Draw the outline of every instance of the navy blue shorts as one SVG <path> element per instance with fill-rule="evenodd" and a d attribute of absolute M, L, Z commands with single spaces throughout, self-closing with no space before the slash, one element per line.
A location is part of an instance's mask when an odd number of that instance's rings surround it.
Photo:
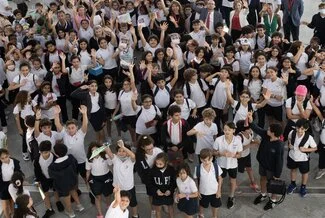
<path fill-rule="evenodd" d="M 210 203 L 211 207 L 217 208 L 221 207 L 222 203 L 221 204 L 221 199 L 216 197 L 216 194 L 208 195 L 202 195 L 201 193 L 201 198 L 199 202 L 200 206 L 204 208 L 208 208 Z"/>
<path fill-rule="evenodd" d="M 177 205 L 177 207 L 180 211 L 185 213 L 190 216 L 193 215 L 195 215 L 198 211 L 198 199 L 196 198 L 189 198 L 189 200 L 185 199 L 187 198 L 184 198 L 180 199 Z"/>
<path fill-rule="evenodd" d="M 113 180 L 113 176 L 111 172 L 109 172 L 105 175 L 99 176 L 91 176 L 89 184 L 91 189 L 91 190 L 95 196 L 104 194 L 103 195 L 106 197 L 112 194 L 113 192 L 113 188 L 112 184 Z"/>

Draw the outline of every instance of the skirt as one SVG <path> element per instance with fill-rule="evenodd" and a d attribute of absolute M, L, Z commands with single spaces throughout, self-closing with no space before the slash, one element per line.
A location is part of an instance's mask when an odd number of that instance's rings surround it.
<path fill-rule="evenodd" d="M 99 109 L 97 112 L 91 113 L 89 120 L 89 121 L 93 127 L 96 133 L 97 132 L 99 131 L 102 130 L 105 125 L 104 125 L 106 121 L 106 119 L 105 112 L 103 110 Z"/>

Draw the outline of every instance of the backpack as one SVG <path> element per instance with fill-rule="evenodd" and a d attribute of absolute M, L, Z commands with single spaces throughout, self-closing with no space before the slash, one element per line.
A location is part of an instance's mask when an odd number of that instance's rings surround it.
<path fill-rule="evenodd" d="M 219 173 L 218 168 L 218 164 L 215 162 L 213 162 L 213 165 L 215 172 L 216 179 L 218 180 Z M 200 168 L 201 164 L 198 164 L 196 167 L 196 176 L 198 180 L 198 184 L 199 183 L 200 177 Z"/>
<path fill-rule="evenodd" d="M 296 102 L 296 98 L 294 97 L 290 98 L 292 99 L 291 102 L 292 100 L 291 105 L 291 111 L 294 107 Z M 306 98 L 303 103 L 303 108 L 306 109 L 307 107 L 307 106 L 309 99 Z"/>
<path fill-rule="evenodd" d="M 265 40 L 265 48 L 268 47 L 269 41 L 269 37 L 265 34 L 264 38 Z M 258 34 L 256 34 L 255 39 L 255 43 L 256 41 L 255 46 L 255 50 L 259 49 L 258 48 L 257 39 L 258 41 Z"/>
<path fill-rule="evenodd" d="M 224 66 L 226 66 L 230 67 L 233 72 L 233 66 L 232 66 L 234 62 L 238 61 L 235 59 L 230 63 L 228 63 L 226 58 L 224 56 L 223 58 Z"/>
<path fill-rule="evenodd" d="M 189 82 L 185 82 L 186 91 L 188 96 L 189 99 L 191 95 L 191 90 Z M 203 93 L 205 93 L 205 91 L 203 89 L 203 84 L 200 78 L 197 80 L 197 81 Z"/>
<path fill-rule="evenodd" d="M 137 118 L 141 115 L 143 107 L 142 109 L 142 105 L 141 108 L 137 114 L 136 116 Z M 156 115 L 154 119 L 156 119 L 157 115 L 157 106 L 155 105 L 153 105 L 156 113 Z"/>
<path fill-rule="evenodd" d="M 153 93 L 153 94 L 155 98 L 159 90 L 159 88 L 157 85 Z M 169 94 L 170 92 L 170 88 L 167 86 L 165 86 L 165 88 L 168 92 Z"/>
<path fill-rule="evenodd" d="M 234 109 L 233 114 L 234 118 L 236 114 L 240 107 L 241 103 L 239 102 L 238 102 Z M 248 101 L 248 112 L 251 111 L 253 111 L 252 102 L 250 101 Z"/>
<path fill-rule="evenodd" d="M 305 134 L 301 141 L 299 145 L 299 148 L 304 146 L 308 140 L 310 135 L 308 132 L 305 132 Z M 290 142 L 293 146 L 296 138 L 297 131 L 295 130 L 293 130 L 291 137 L 291 138 Z M 308 156 L 310 152 L 306 152 L 307 154 Z"/>

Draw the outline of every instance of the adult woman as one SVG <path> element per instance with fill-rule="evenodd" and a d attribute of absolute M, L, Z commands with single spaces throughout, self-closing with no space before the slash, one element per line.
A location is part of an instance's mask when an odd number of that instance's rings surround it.
<path fill-rule="evenodd" d="M 274 13 L 272 3 L 267 3 L 269 4 L 264 4 L 263 8 L 259 14 L 259 16 L 263 18 L 264 23 L 266 31 L 266 35 L 269 36 L 270 36 L 276 31 L 280 31 L 281 27 L 281 17 L 276 13 Z"/>
<path fill-rule="evenodd" d="M 230 12 L 230 31 L 232 38 L 234 42 L 240 37 L 242 27 L 249 25 L 249 24 L 246 18 L 247 18 L 248 13 L 249 13 L 247 1 L 246 0 L 244 1 L 234 1 L 234 10 Z"/>
<path fill-rule="evenodd" d="M 174 1 L 171 2 L 169 10 L 169 13 L 167 17 L 168 26 L 167 33 L 177 33 L 181 34 L 184 33 L 185 29 L 185 20 L 183 12 L 183 9 L 180 3 L 179 2 L 174 0 Z"/>

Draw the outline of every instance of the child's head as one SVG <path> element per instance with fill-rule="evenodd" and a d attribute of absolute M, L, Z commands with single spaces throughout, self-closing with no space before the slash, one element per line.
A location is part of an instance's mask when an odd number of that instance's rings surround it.
<path fill-rule="evenodd" d="M 181 120 L 181 108 L 177 105 L 171 105 L 168 110 L 168 114 L 172 119 L 173 121 L 177 122 Z"/>
<path fill-rule="evenodd" d="M 200 75 L 200 78 L 204 79 L 209 75 L 214 72 L 214 67 L 207 63 L 205 63 L 199 66 Z"/>
<path fill-rule="evenodd" d="M 16 20 L 18 20 L 22 19 L 22 14 L 21 10 L 17 9 L 13 11 L 14 17 L 15 15 Z"/>
<path fill-rule="evenodd" d="M 296 130 L 298 134 L 299 135 L 301 136 L 303 134 L 309 129 L 309 121 L 306 119 L 300 118 L 302 119 L 299 119 L 296 123 Z"/>
<path fill-rule="evenodd" d="M 148 94 L 143 94 L 145 95 L 142 95 L 141 99 L 142 105 L 144 108 L 145 109 L 150 109 L 150 106 L 151 108 L 153 102 L 153 98 L 152 96 Z"/>
<path fill-rule="evenodd" d="M 121 202 L 120 203 L 120 207 L 123 211 L 126 210 L 130 203 L 131 195 L 128 191 L 120 191 Z"/>
<path fill-rule="evenodd" d="M 90 143 L 88 147 L 87 154 L 87 158 L 89 162 L 92 162 L 92 160 L 90 160 L 91 155 L 92 157 L 92 152 L 98 148 L 99 148 L 103 145 L 97 142 L 94 141 Z M 99 158 L 99 156 L 103 158 L 105 160 L 106 160 L 105 151 L 102 152 L 98 155 L 95 157 L 93 158 Z"/>
<path fill-rule="evenodd" d="M 201 26 L 200 21 L 199 19 L 196 19 L 192 21 L 192 25 L 194 32 L 198 32 L 199 31 Z"/>
<path fill-rule="evenodd" d="M 225 136 L 233 136 L 235 132 L 236 128 L 235 124 L 232 122 L 226 122 L 224 128 L 224 132 Z"/>
<path fill-rule="evenodd" d="M 205 52 L 206 54 L 206 49 L 204 47 L 200 46 L 196 48 L 195 51 L 195 56 L 199 58 L 204 58 Z"/>
<path fill-rule="evenodd" d="M 33 204 L 33 200 L 32 199 L 29 195 L 25 194 L 23 194 L 18 196 L 15 202 L 15 212 L 14 210 L 15 218 L 17 214 L 17 217 L 26 217 L 28 215 L 28 211 L 29 211 Z"/>
<path fill-rule="evenodd" d="M 124 159 L 128 158 L 128 155 L 126 151 L 124 151 L 126 150 L 122 148 L 117 145 L 116 144 L 116 148 L 115 146 L 117 152 L 117 156 L 122 160 L 126 160 Z M 130 146 L 131 145 L 125 144 L 124 143 L 124 147 L 130 150 L 131 149 Z"/>
<path fill-rule="evenodd" d="M 281 70 L 281 68 L 289 69 L 291 66 L 293 69 L 294 65 L 293 67 L 294 64 L 291 59 L 290 57 L 286 57 L 282 58 L 279 65 Z"/>
<path fill-rule="evenodd" d="M 17 193 L 15 194 L 20 195 L 23 193 L 24 174 L 23 173 L 18 171 L 19 172 L 14 172 L 11 178 L 11 183 L 12 183 L 14 188 L 17 189 Z"/>
<path fill-rule="evenodd" d="M 165 79 L 163 75 L 158 75 L 155 77 L 156 85 L 159 87 L 157 88 L 161 88 L 161 89 L 165 87 L 166 83 Z"/>
<path fill-rule="evenodd" d="M 33 66 L 35 70 L 36 68 L 37 70 L 41 68 L 42 64 L 41 59 L 37 57 L 35 58 L 33 58 L 32 63 Z"/>
<path fill-rule="evenodd" d="M 187 41 L 186 46 L 187 47 L 189 51 L 194 52 L 195 50 L 198 46 L 199 45 L 197 41 L 193 39 L 191 39 Z"/>
<path fill-rule="evenodd" d="M 50 53 L 54 53 L 56 50 L 56 42 L 53 40 L 49 41 L 48 40 L 45 44 L 45 48 L 46 47 L 48 52 Z"/>
<path fill-rule="evenodd" d="M 156 48 L 158 44 L 159 40 L 157 36 L 155 35 L 151 35 L 150 37 L 149 35 L 148 41 L 149 45 L 153 48 Z"/>
<path fill-rule="evenodd" d="M 256 27 L 257 32 L 258 36 L 263 37 L 265 34 L 266 29 L 264 24 L 258 24 Z"/>
<path fill-rule="evenodd" d="M 250 48 L 250 44 L 247 38 L 242 38 L 240 41 L 240 45 L 239 50 L 248 51 Z"/>
<path fill-rule="evenodd" d="M 63 157 L 67 155 L 68 150 L 66 145 L 62 143 L 57 143 L 56 145 L 55 143 L 53 150 L 54 148 L 54 151 L 57 156 L 57 157 L 61 158 L 59 157 Z"/>
<path fill-rule="evenodd" d="M 51 92 L 51 83 L 48 81 L 43 81 L 40 87 L 41 93 L 45 96 L 49 93 Z"/>
<path fill-rule="evenodd" d="M 44 140 L 46 141 L 42 141 L 39 146 L 39 150 L 41 155 L 43 159 L 47 160 L 50 157 L 52 146 L 51 142 L 48 140 Z"/>
<path fill-rule="evenodd" d="M 244 89 L 240 94 L 239 98 L 240 96 L 240 102 L 243 103 L 248 103 L 249 100 L 250 102 L 250 96 L 251 98 L 250 92 L 248 90 Z"/>
<path fill-rule="evenodd" d="M 220 40 L 220 34 L 212 34 L 211 37 L 211 41 L 214 46 L 218 45 Z"/>
<path fill-rule="evenodd" d="M 249 134 L 252 132 L 250 128 L 250 127 L 245 125 L 245 120 L 239 120 L 238 122 L 237 120 L 236 127 L 236 134 L 240 133 L 241 132 L 245 132 Z"/>
<path fill-rule="evenodd" d="M 26 126 L 30 128 L 33 128 L 35 124 L 35 117 L 32 115 L 28 115 L 26 116 L 24 121 Z"/>
<path fill-rule="evenodd" d="M 200 159 L 202 163 L 204 166 L 208 166 L 208 165 L 212 164 L 213 157 L 213 153 L 211 149 L 207 148 L 205 148 L 201 150 L 200 153 Z"/>
<path fill-rule="evenodd" d="M 279 45 L 282 41 L 283 36 L 282 33 L 278 32 L 274 32 L 271 37 L 273 45 Z"/>
<path fill-rule="evenodd" d="M 275 45 L 271 47 L 271 51 L 270 53 L 272 57 L 277 57 L 275 58 L 280 59 L 281 55 L 282 57 L 282 52 L 279 46 Z"/>
<path fill-rule="evenodd" d="M 252 38 L 254 35 L 254 27 L 250 25 L 246 25 L 248 26 L 244 26 L 242 29 L 242 35 L 246 38 Z"/>
<path fill-rule="evenodd" d="M 277 77 L 278 69 L 275 67 L 268 67 L 267 70 L 267 77 L 270 79 L 275 80 Z"/>
<path fill-rule="evenodd" d="M 78 129 L 77 121 L 74 119 L 70 119 L 72 120 L 68 120 L 66 123 L 66 128 L 69 135 L 71 136 L 75 135 Z"/>
<path fill-rule="evenodd" d="M 317 49 L 316 52 L 319 48 L 320 43 L 320 39 L 317 37 L 312 37 L 310 41 L 310 44 L 311 48 L 316 49 Z"/>
<path fill-rule="evenodd" d="M 225 81 L 227 79 L 228 79 L 229 76 L 232 70 L 229 66 L 225 66 L 221 68 L 220 71 L 220 80 Z"/>
<path fill-rule="evenodd" d="M 249 80 L 255 79 L 259 79 L 262 80 L 262 77 L 260 69 L 258 66 L 252 66 L 249 71 Z"/>
<path fill-rule="evenodd" d="M 282 126 L 280 124 L 274 123 L 276 124 L 270 124 L 270 125 L 267 131 L 267 135 L 270 137 L 278 137 L 276 138 L 280 137 L 283 132 Z"/>
<path fill-rule="evenodd" d="M 88 46 L 88 42 L 87 39 L 82 38 L 79 40 L 79 44 L 80 50 L 87 50 Z"/>
<path fill-rule="evenodd" d="M 107 75 L 105 75 L 103 79 L 104 81 L 104 86 L 105 84 L 106 88 L 111 89 L 113 85 L 114 81 L 112 77 L 113 76 Z"/>
<path fill-rule="evenodd" d="M 30 65 L 28 64 L 30 63 L 24 62 L 20 64 L 19 68 L 21 73 L 25 76 L 27 76 L 29 73 L 31 69 Z"/>
<path fill-rule="evenodd" d="M 233 58 L 236 51 L 234 46 L 227 46 L 225 49 L 225 54 L 227 58 Z"/>
<path fill-rule="evenodd" d="M 177 104 L 182 104 L 184 101 L 184 94 L 183 90 L 179 89 L 178 89 L 174 91 L 174 100 L 175 100 Z"/>
<path fill-rule="evenodd" d="M 107 48 L 108 43 L 106 38 L 105 37 L 101 37 L 99 38 L 98 39 L 98 43 L 100 48 L 105 49 Z"/>
<path fill-rule="evenodd" d="M 307 87 L 303 85 L 299 85 L 296 87 L 295 94 L 298 102 L 299 101 L 304 101 L 307 95 L 308 91 Z"/>
<path fill-rule="evenodd" d="M 138 141 L 137 146 L 138 144 L 137 153 L 145 154 L 150 155 L 154 154 L 153 153 L 154 143 L 154 141 L 150 135 L 141 135 Z"/>
<path fill-rule="evenodd" d="M 89 92 L 93 94 L 97 92 L 98 86 L 98 85 L 96 80 L 92 80 L 88 81 Z"/>
<path fill-rule="evenodd" d="M 52 121 L 51 120 L 47 118 L 44 118 L 40 121 L 39 126 L 42 133 L 48 136 L 51 136 Z"/>
<path fill-rule="evenodd" d="M 158 59 L 156 60 L 163 61 L 165 57 L 165 52 L 164 48 L 158 48 L 159 49 L 156 49 L 155 53 L 155 57 Z"/>
<path fill-rule="evenodd" d="M 72 65 L 74 68 L 78 68 L 80 64 L 80 57 L 76 55 L 73 55 L 70 60 L 72 64 Z"/>
<path fill-rule="evenodd" d="M 7 149 L 1 148 L 0 149 L 0 161 L 3 163 L 9 163 L 10 159 L 9 151 Z"/>
<path fill-rule="evenodd" d="M 167 167 L 168 163 L 168 155 L 165 153 L 160 153 L 156 156 L 155 163 L 155 167 L 159 169 L 163 169 Z"/>
<path fill-rule="evenodd" d="M 142 56 L 142 60 L 144 60 L 146 64 L 151 63 L 153 60 L 153 55 L 151 51 L 147 51 L 143 52 Z"/>
<path fill-rule="evenodd" d="M 203 120 L 205 124 L 205 125 L 210 126 L 211 126 L 211 125 L 213 122 L 216 116 L 216 115 L 215 111 L 211 108 L 207 108 L 203 110 L 202 113 Z"/>
<path fill-rule="evenodd" d="M 5 64 L 7 69 L 7 70 L 12 71 L 16 70 L 15 69 L 15 62 L 12 60 L 7 60 Z"/>
<path fill-rule="evenodd" d="M 30 94 L 25 90 L 21 90 L 23 91 L 19 91 L 16 96 L 14 104 L 15 105 L 19 104 L 19 107 L 20 105 L 21 109 L 23 109 L 25 105 L 31 101 L 31 99 Z"/>
<path fill-rule="evenodd" d="M 222 34 L 220 33 L 222 33 L 224 28 L 224 24 L 221 22 L 217 22 L 215 26 L 215 29 L 216 33 Z"/>
<path fill-rule="evenodd" d="M 255 56 L 254 54 L 257 63 L 261 64 L 265 64 L 266 62 L 266 54 L 262 51 L 256 51 Z"/>
<path fill-rule="evenodd" d="M 197 70 L 193 68 L 189 68 L 185 70 L 184 73 L 184 77 L 185 81 L 193 81 L 197 80 Z"/>
<path fill-rule="evenodd" d="M 184 162 L 180 164 L 177 169 L 177 174 L 179 178 L 183 181 L 187 179 L 189 175 L 191 178 L 191 171 L 189 165 L 185 162 Z"/>

